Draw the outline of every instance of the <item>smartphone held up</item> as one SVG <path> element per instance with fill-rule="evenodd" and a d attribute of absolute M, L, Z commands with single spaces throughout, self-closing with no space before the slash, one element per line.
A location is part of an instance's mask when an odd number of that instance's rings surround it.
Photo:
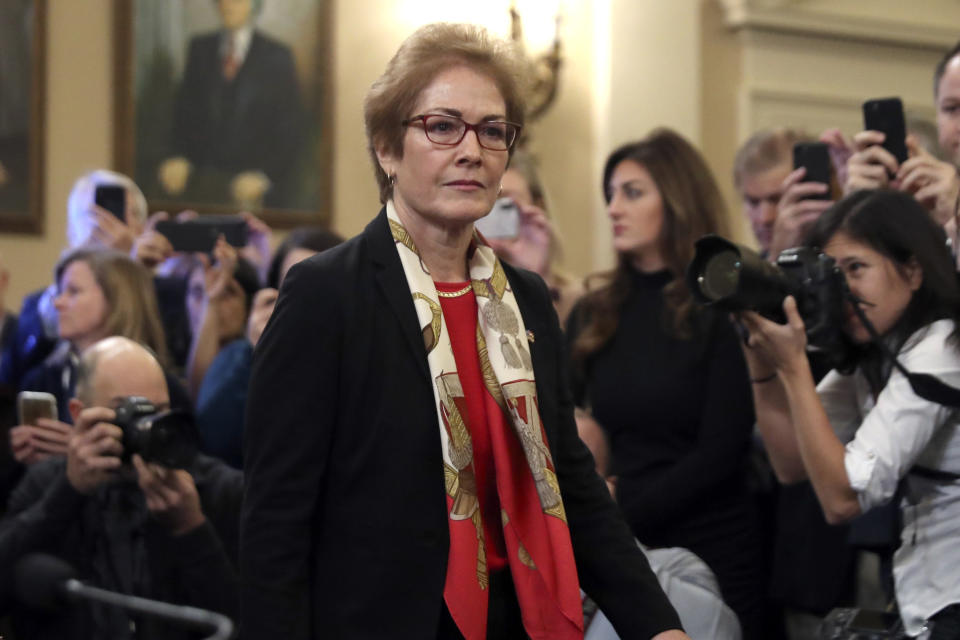
<path fill-rule="evenodd" d="M 237 215 L 204 215 L 192 220 L 184 221 L 159 221 L 156 226 L 156 231 L 168 238 L 175 252 L 199 252 L 208 253 L 213 251 L 218 237 L 222 234 L 227 242 L 234 247 L 244 247 L 248 241 L 248 226 L 246 220 Z"/>
<path fill-rule="evenodd" d="M 520 216 L 519 206 L 511 198 L 504 197 L 497 200 L 489 213 L 475 222 L 475 227 L 485 238 L 499 238 L 508 239 L 517 237 L 519 232 Z"/>
<path fill-rule="evenodd" d="M 24 425 L 37 425 L 39 418 L 56 420 L 58 416 L 57 402 L 55 396 L 46 392 L 21 391 L 17 397 L 19 424 Z"/>
<path fill-rule="evenodd" d="M 804 182 L 818 182 L 826 185 L 827 189 L 823 193 L 806 196 L 811 199 L 833 200 L 831 162 L 828 145 L 820 142 L 802 142 L 794 144 L 793 155 L 794 169 L 805 168 Z"/>
<path fill-rule="evenodd" d="M 117 185 L 100 185 L 95 188 L 94 200 L 95 204 L 109 212 L 122 222 L 126 222 L 125 214 L 126 212 L 126 190 L 123 186 Z"/>
<path fill-rule="evenodd" d="M 863 105 L 864 126 L 866 130 L 879 131 L 885 135 L 882 146 L 894 156 L 899 164 L 906 161 L 908 155 L 906 145 L 906 128 L 903 104 L 900 98 L 896 97 L 866 100 Z"/>

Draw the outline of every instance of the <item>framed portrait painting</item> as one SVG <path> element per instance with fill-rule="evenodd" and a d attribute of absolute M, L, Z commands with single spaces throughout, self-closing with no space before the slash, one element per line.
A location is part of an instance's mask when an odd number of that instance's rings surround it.
<path fill-rule="evenodd" d="M 331 197 L 332 132 L 330 127 L 329 0 L 115 0 L 115 160 L 117 169 L 131 176 L 146 194 L 151 210 L 233 213 L 243 210 L 256 213 L 275 226 L 328 223 Z"/>
<path fill-rule="evenodd" d="M 45 67 L 46 0 L 0 0 L 0 231 L 39 234 L 43 232 L 44 147 Z"/>

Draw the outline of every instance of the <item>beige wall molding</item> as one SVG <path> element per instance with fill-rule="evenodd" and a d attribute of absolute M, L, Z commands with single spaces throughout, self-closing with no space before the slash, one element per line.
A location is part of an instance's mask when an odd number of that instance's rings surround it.
<path fill-rule="evenodd" d="M 743 92 L 741 131 L 750 132 L 765 128 L 787 125 L 800 128 L 815 136 L 827 128 L 838 127 L 848 135 L 862 130 L 862 107 L 864 96 L 857 94 L 842 94 L 814 89 L 801 89 L 766 86 L 747 86 Z M 931 104 L 908 104 L 906 108 L 908 113 L 930 120 L 935 120 L 935 112 Z"/>
<path fill-rule="evenodd" d="M 921 3 L 884 0 L 869 2 L 860 0 L 718 0 L 723 7 L 726 25 L 731 29 L 781 32 L 835 38 L 847 38 L 907 46 L 940 50 L 948 48 L 958 40 L 960 17 L 960 4 L 950 0 L 925 0 Z"/>

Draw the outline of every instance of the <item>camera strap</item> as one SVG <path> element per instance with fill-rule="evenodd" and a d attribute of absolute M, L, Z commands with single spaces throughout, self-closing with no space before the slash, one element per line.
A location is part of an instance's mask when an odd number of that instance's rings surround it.
<path fill-rule="evenodd" d="M 884 355 L 890 359 L 894 367 L 904 375 L 916 395 L 926 400 L 952 408 L 960 408 L 960 389 L 950 386 L 927 373 L 914 373 L 909 371 L 902 365 L 889 347 L 881 338 L 872 324 L 867 318 L 860 306 L 860 300 L 848 290 L 849 301 L 853 304 L 854 311 L 866 328 L 872 339 Z M 948 471 L 914 465 L 909 469 L 908 473 L 936 482 L 951 483 L 960 480 L 960 474 Z"/>
<path fill-rule="evenodd" d="M 873 340 L 884 356 L 890 359 L 894 367 L 904 375 L 914 392 L 923 399 L 952 408 L 960 408 L 960 389 L 950 386 L 927 373 L 914 373 L 909 371 L 903 366 L 889 347 L 881 338 L 861 307 L 859 299 L 850 292 L 849 300 L 852 304 L 854 311 L 867 330 Z"/>

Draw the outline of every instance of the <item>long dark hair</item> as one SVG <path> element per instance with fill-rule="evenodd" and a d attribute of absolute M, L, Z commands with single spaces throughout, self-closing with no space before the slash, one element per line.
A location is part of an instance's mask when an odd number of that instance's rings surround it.
<path fill-rule="evenodd" d="M 838 231 L 867 245 L 892 261 L 902 276 L 912 266 L 920 266 L 923 281 L 912 296 L 908 306 L 892 328 L 883 336 L 896 354 L 911 335 L 935 321 L 942 319 L 952 319 L 956 324 L 949 340 L 955 347 L 960 341 L 960 287 L 954 261 L 947 245 L 946 233 L 911 195 L 891 190 L 857 191 L 841 200 L 824 212 L 810 231 L 806 240 L 807 246 L 823 248 Z M 882 387 L 889 372 L 889 363 L 882 367 L 883 359 L 877 347 L 871 343 L 854 348 L 850 360 L 840 368 L 848 371 L 860 365 L 877 392 Z"/>
<path fill-rule="evenodd" d="M 605 163 L 602 186 L 605 200 L 610 203 L 609 183 L 615 169 L 624 161 L 631 161 L 643 166 L 653 180 L 661 196 L 664 218 L 659 244 L 661 253 L 673 278 L 664 290 L 669 323 L 674 333 L 683 338 L 691 334 L 691 319 L 694 309 L 691 295 L 684 281 L 684 271 L 692 258 L 695 240 L 708 232 L 726 236 L 726 210 L 722 196 L 709 168 L 700 153 L 683 137 L 671 130 L 660 127 L 642 140 L 624 145 L 612 152 Z M 588 282 L 600 280 L 605 284 L 586 295 L 580 307 L 584 324 L 572 347 L 573 359 L 582 361 L 603 346 L 616 333 L 621 307 L 631 290 L 633 269 L 628 256 L 620 255 L 614 271 L 592 277 Z"/>

